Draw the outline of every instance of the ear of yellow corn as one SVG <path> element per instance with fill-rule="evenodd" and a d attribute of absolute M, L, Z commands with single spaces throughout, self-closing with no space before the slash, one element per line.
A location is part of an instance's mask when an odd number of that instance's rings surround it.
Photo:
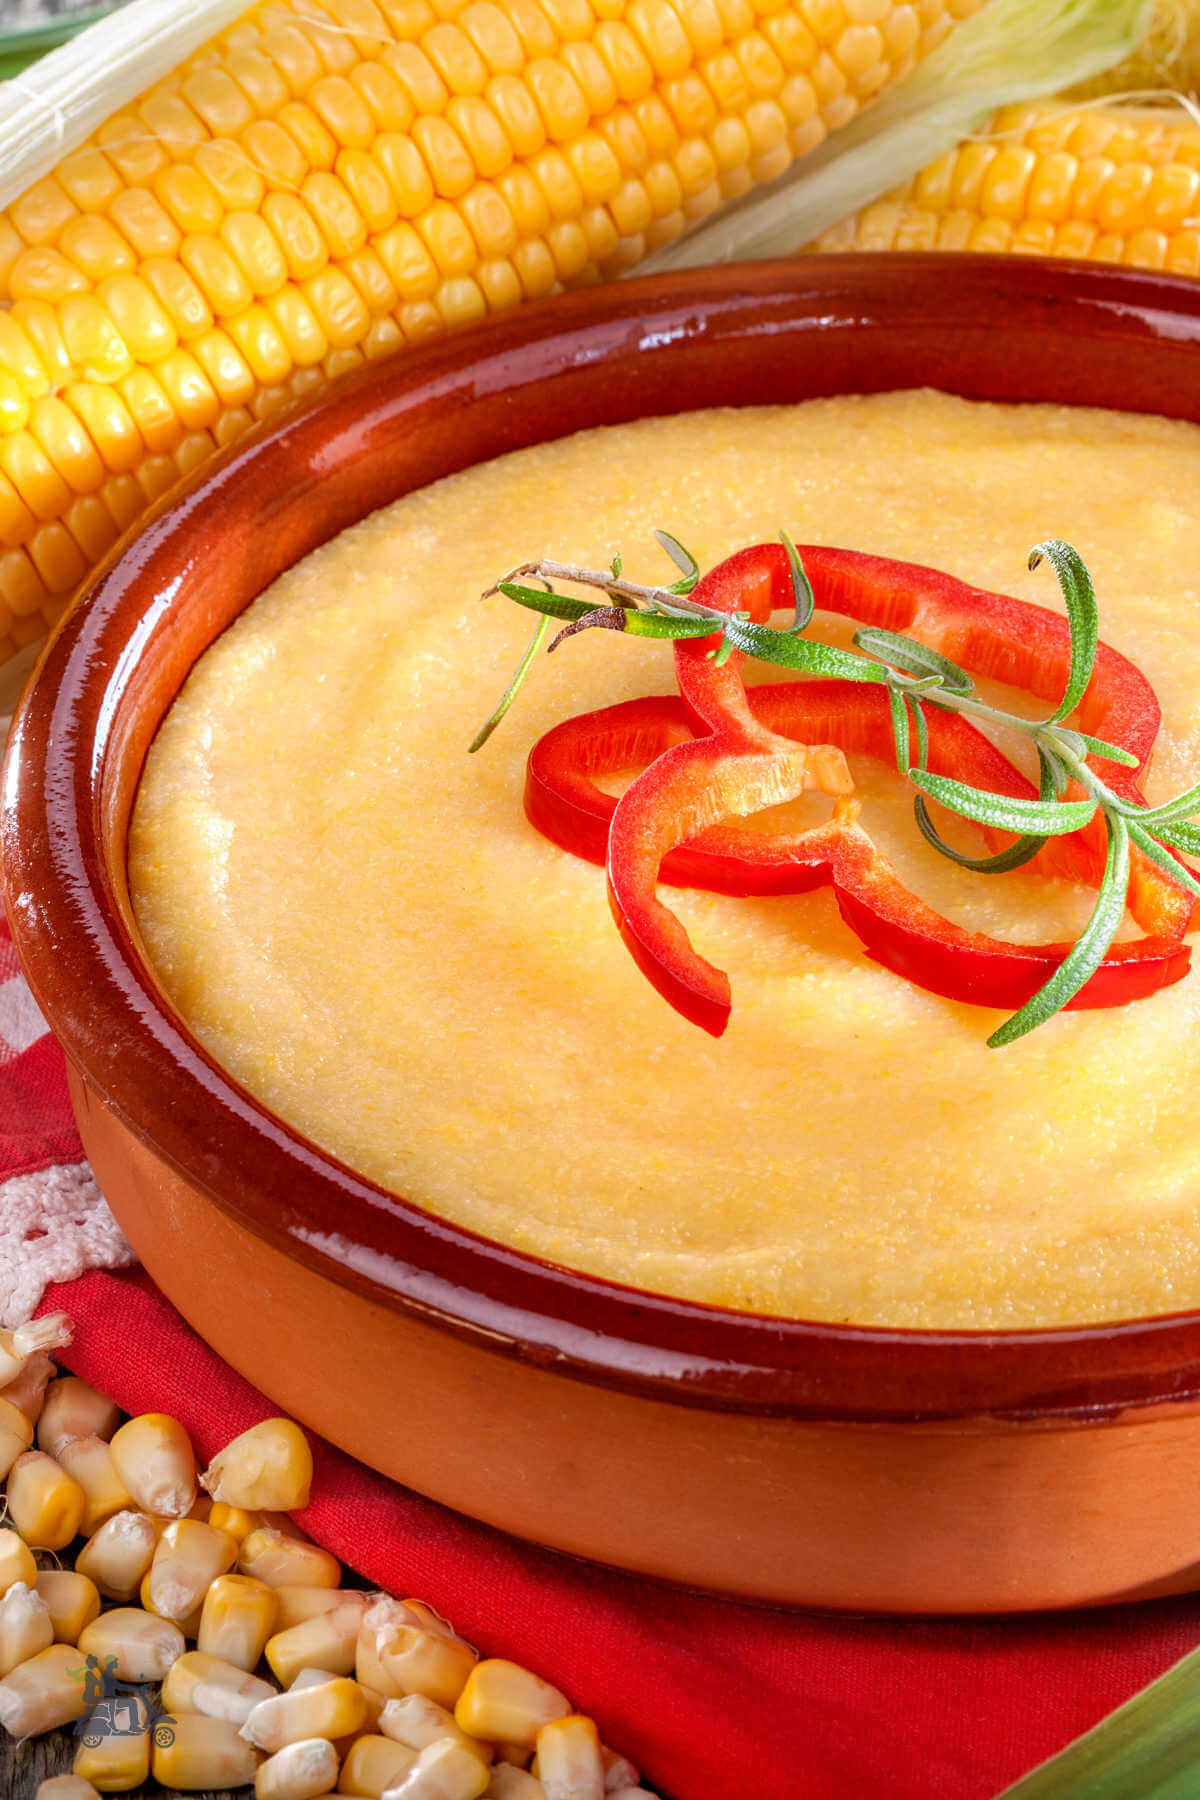
<path fill-rule="evenodd" d="M 99 558 L 161 493 L 253 424 L 362 362 L 558 288 L 619 274 L 733 197 L 778 175 L 913 65 L 984 0 L 377 0 L 264 0 L 112 118 L 0 214 L 0 663 L 40 637 Z"/>
<path fill-rule="evenodd" d="M 1131 109 L 1049 102 L 1001 111 L 983 136 L 939 157 L 909 183 L 819 238 L 818 250 L 956 250 L 1021 253 L 1098 260 L 1200 277 L 1200 124 L 1181 108 Z"/>

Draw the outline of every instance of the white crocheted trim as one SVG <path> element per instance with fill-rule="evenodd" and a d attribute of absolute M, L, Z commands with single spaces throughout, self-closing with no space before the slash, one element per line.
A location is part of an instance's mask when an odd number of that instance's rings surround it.
<path fill-rule="evenodd" d="M 93 1268 L 112 1269 L 128 1266 L 136 1260 L 99 1190 L 87 1163 L 55 1166 L 41 1172 L 19 1175 L 0 1183 L 0 1326 L 10 1328 L 31 1318 L 48 1283 L 74 1279 Z"/>

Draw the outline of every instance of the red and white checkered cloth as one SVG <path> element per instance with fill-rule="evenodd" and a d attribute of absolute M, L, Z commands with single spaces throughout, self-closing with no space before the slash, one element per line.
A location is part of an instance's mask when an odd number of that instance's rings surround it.
<path fill-rule="evenodd" d="M 318 1442 L 313 1500 L 300 1522 L 348 1565 L 391 1593 L 423 1596 L 489 1654 L 512 1657 L 557 1683 L 671 1800 L 986 1800 L 1091 1725 L 1200 1641 L 1200 1602 L 1192 1598 L 1059 1618 L 977 1622 L 895 1621 L 785 1615 L 673 1591 L 520 1544 L 390 1483 Z M 63 1061 L 19 976 L 6 929 L 0 931 L 0 1315 L 28 1314 L 43 1283 L 42 1310 L 65 1310 L 76 1321 L 75 1341 L 61 1359 L 132 1413 L 161 1409 L 181 1418 L 203 1457 L 274 1408 L 193 1333 L 133 1261 L 86 1168 L 70 1112 Z"/>

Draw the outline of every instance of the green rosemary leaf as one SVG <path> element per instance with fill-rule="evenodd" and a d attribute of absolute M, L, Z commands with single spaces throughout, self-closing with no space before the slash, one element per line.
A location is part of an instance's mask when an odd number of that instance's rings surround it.
<path fill-rule="evenodd" d="M 1099 641 L 1099 616 L 1094 588 L 1087 568 L 1073 547 L 1059 540 L 1048 540 L 1034 547 L 1029 556 L 1028 567 L 1036 570 L 1043 558 L 1053 564 L 1066 604 L 1071 636 L 1071 662 L 1067 685 L 1061 701 L 1047 723 L 1054 723 L 1067 718 L 1083 698 L 1091 679 Z"/>
<path fill-rule="evenodd" d="M 1200 898 L 1200 881 L 1147 832 L 1139 823 L 1129 820 L 1127 824 L 1131 841 L 1173 881 L 1195 897 Z"/>
<path fill-rule="evenodd" d="M 1167 825 L 1188 820 L 1200 812 L 1200 785 L 1197 785 L 1169 802 L 1148 810 L 1137 809 L 1136 814 L 1139 823 L 1152 829 L 1160 825 Z"/>
<path fill-rule="evenodd" d="M 543 616 L 539 621 L 531 641 L 497 707 L 469 745 L 468 754 L 474 754 L 485 744 L 502 720 L 514 701 L 550 629 L 551 621 L 550 616 Z"/>
<path fill-rule="evenodd" d="M 552 590 L 532 588 L 516 583 L 504 582 L 499 584 L 496 591 L 523 606 L 552 618 L 571 620 L 579 618 L 603 605 L 605 603 L 580 600 L 560 594 Z"/>
<path fill-rule="evenodd" d="M 628 635 L 659 639 L 674 639 L 707 637 L 713 634 L 713 623 L 698 618 L 675 615 L 667 615 L 640 609 L 630 609 L 625 612 L 625 631 Z"/>
<path fill-rule="evenodd" d="M 614 580 L 619 580 L 622 574 L 623 568 L 623 559 L 619 550 L 612 558 L 610 566 Z"/>
<path fill-rule="evenodd" d="M 682 572 L 684 578 L 672 585 L 670 591 L 683 595 L 689 594 L 700 579 L 699 566 L 694 556 L 671 534 L 659 528 L 654 534 L 659 545 Z"/>
<path fill-rule="evenodd" d="M 924 797 L 918 793 L 914 801 L 914 814 L 918 827 L 931 845 L 959 865 L 974 872 L 987 873 L 1009 872 L 1030 862 L 1047 841 L 1045 835 L 1025 834 L 1006 850 L 987 857 L 973 858 L 961 853 L 943 839 L 934 826 Z M 1041 768 L 1040 785 L 1040 799 L 1044 802 L 1053 800 L 1055 789 L 1054 771 L 1045 753 L 1039 750 Z"/>
<path fill-rule="evenodd" d="M 1179 850 L 1186 855 L 1200 857 L 1200 828 L 1185 822 L 1175 822 L 1168 826 L 1154 828 L 1153 834 L 1158 840 Z M 1135 815 L 1138 823 L 1144 826 L 1148 814 L 1143 811 Z"/>
<path fill-rule="evenodd" d="M 997 1800 L 1125 1800 L 1191 1800 L 1200 1785 L 1200 1651 L 1193 1651 L 1082 1736 L 1006 1790 Z"/>
<path fill-rule="evenodd" d="M 1082 828 L 1096 814 L 1095 800 L 1061 802 L 1042 798 L 1031 800 L 997 794 L 974 788 L 951 778 L 912 770 L 909 776 L 921 790 L 951 810 L 971 820 L 997 829 L 1037 833 L 1043 836 L 1066 835 Z"/>
<path fill-rule="evenodd" d="M 723 633 L 715 649 L 707 654 L 715 667 L 720 667 L 727 663 L 734 650 L 735 646 Z"/>
<path fill-rule="evenodd" d="M 890 683 L 887 690 L 896 754 L 897 769 L 902 775 L 908 773 L 911 766 L 908 704 L 899 689 Z"/>
<path fill-rule="evenodd" d="M 731 619 L 724 629 L 737 648 L 761 660 L 813 674 L 876 684 L 888 684 L 888 671 L 879 664 L 828 645 L 767 626 Z"/>
<path fill-rule="evenodd" d="M 1103 961 L 1124 916 L 1129 874 L 1129 830 L 1121 814 L 1104 814 L 1108 838 L 1106 865 L 1093 913 L 1078 941 L 1045 985 L 1029 1001 L 988 1039 L 989 1048 L 1004 1047 L 1027 1034 L 1063 1008 L 1085 985 Z"/>
<path fill-rule="evenodd" d="M 948 691 L 959 696 L 973 693 L 974 683 L 969 674 L 937 651 L 911 638 L 878 628 L 864 627 L 854 634 L 853 643 L 862 650 L 912 675 L 922 678 L 938 676 Z"/>
<path fill-rule="evenodd" d="M 917 766 L 923 771 L 927 766 L 929 745 L 927 723 L 919 700 L 913 699 L 911 705 L 917 743 Z"/>
<path fill-rule="evenodd" d="M 1120 746 L 1115 745 L 1086 733 L 1080 732 L 1075 733 L 1082 741 L 1088 752 L 1128 768 L 1136 768 L 1140 766 L 1138 758 Z"/>
<path fill-rule="evenodd" d="M 794 543 L 786 531 L 781 530 L 779 536 L 787 555 L 795 604 L 794 622 L 787 630 L 792 635 L 801 633 L 811 621 L 815 608 L 815 600 L 812 588 Z"/>

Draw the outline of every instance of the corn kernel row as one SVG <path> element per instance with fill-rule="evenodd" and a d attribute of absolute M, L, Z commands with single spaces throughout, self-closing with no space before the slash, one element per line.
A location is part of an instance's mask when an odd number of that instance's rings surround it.
<path fill-rule="evenodd" d="M 315 1800 L 328 1792 L 374 1800 L 651 1800 L 633 1763 L 601 1743 L 594 1721 L 572 1712 L 567 1696 L 534 1673 L 502 1659 L 484 1659 L 426 1604 L 344 1587 L 338 1560 L 299 1533 L 287 1513 L 307 1504 L 313 1470 L 308 1440 L 290 1420 L 270 1419 L 233 1439 L 201 1475 L 184 1427 L 168 1415 L 149 1414 L 125 1421 L 109 1401 L 73 1376 L 57 1377 L 36 1334 L 11 1345 L 0 1403 L 23 1421 L 6 1491 L 9 1526 L 0 1530 L 0 1724 L 18 1738 L 75 1725 L 74 1770 L 41 1783 L 37 1800 L 78 1800 L 134 1790 L 150 1779 L 181 1791 L 254 1786 L 256 1800 Z M 144 1690 L 121 1696 L 119 1728 L 100 1703 L 88 1714 L 84 1666 Z M 87 1536 L 70 1567 L 38 1568 L 34 1549 L 66 1550 L 78 1532 Z"/>
<path fill-rule="evenodd" d="M 110 545 L 170 486 L 252 425 L 352 367 L 559 288 L 616 276 L 726 201 L 779 174 L 925 53 L 983 0 L 438 0 L 265 0 L 103 128 L 0 215 L 0 661 L 37 638 Z"/>
<path fill-rule="evenodd" d="M 1079 109 L 1054 102 L 1001 110 L 983 136 L 941 156 L 905 186 L 821 236 L 819 250 L 950 250 L 1047 255 L 1125 264 L 1200 277 L 1200 127 L 1182 110 Z"/>

